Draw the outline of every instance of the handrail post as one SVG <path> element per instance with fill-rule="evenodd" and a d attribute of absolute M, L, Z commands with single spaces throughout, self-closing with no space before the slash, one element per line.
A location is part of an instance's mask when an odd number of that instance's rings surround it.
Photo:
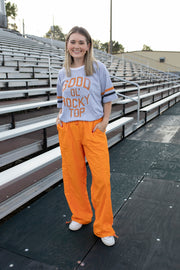
<path fill-rule="evenodd" d="M 139 125 L 140 117 L 140 89 L 139 84 L 137 84 L 138 92 L 138 97 L 137 108 L 138 106 L 137 113 L 137 122 Z"/>
<path fill-rule="evenodd" d="M 51 73 L 51 67 L 50 63 L 51 65 L 50 59 L 50 55 L 48 58 L 49 72 L 49 82 L 50 88 L 52 88 L 52 84 Z"/>

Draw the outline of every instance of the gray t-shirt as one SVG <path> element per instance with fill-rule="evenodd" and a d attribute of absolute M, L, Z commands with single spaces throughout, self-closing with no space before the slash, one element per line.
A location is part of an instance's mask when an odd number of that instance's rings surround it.
<path fill-rule="evenodd" d="M 62 109 L 62 114 L 60 118 L 62 122 L 81 121 L 92 121 L 100 119 L 103 115 L 103 103 L 106 103 L 118 98 L 115 91 L 110 78 L 109 73 L 104 64 L 98 61 L 97 62 L 97 66 L 95 62 L 94 65 L 95 73 L 91 76 L 86 76 L 84 66 L 77 68 L 71 68 L 71 77 L 67 77 L 66 74 L 65 68 L 61 69 L 59 73 L 57 84 L 57 107 Z"/>

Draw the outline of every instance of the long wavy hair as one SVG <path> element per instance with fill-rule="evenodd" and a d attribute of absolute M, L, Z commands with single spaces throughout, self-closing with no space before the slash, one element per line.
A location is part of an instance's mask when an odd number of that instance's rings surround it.
<path fill-rule="evenodd" d="M 89 49 L 86 53 L 84 57 L 85 65 L 85 70 L 86 76 L 92 76 L 95 71 L 93 66 L 93 62 L 96 61 L 93 55 L 93 41 L 90 35 L 86 29 L 82 27 L 74 26 L 69 32 L 66 37 L 66 41 L 65 56 L 64 66 L 66 70 L 67 76 L 69 77 L 71 76 L 71 72 L 70 68 L 74 60 L 73 58 L 68 51 L 67 46 L 70 36 L 74 33 L 78 33 L 82 35 L 86 38 L 87 44 L 90 44 L 90 48 Z"/>

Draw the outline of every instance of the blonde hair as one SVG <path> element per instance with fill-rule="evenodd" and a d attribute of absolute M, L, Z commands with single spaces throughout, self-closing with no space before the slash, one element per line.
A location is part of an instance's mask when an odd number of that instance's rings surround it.
<path fill-rule="evenodd" d="M 87 44 L 90 44 L 90 48 L 89 49 L 86 53 L 84 57 L 85 63 L 85 70 L 86 76 L 92 76 L 95 71 L 93 66 L 93 62 L 96 61 L 93 55 L 93 41 L 90 35 L 86 29 L 82 27 L 74 26 L 69 32 L 66 37 L 66 41 L 65 56 L 64 66 L 66 70 L 67 76 L 69 77 L 71 76 L 71 72 L 70 68 L 74 60 L 72 56 L 69 53 L 67 49 L 67 45 L 70 37 L 72 33 L 78 33 L 82 35 L 86 38 Z"/>

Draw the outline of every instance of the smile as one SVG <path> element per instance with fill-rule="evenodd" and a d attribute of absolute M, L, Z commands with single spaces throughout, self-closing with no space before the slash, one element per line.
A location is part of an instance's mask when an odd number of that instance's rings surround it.
<path fill-rule="evenodd" d="M 82 51 L 80 50 L 71 50 L 75 53 L 78 53 Z"/>

